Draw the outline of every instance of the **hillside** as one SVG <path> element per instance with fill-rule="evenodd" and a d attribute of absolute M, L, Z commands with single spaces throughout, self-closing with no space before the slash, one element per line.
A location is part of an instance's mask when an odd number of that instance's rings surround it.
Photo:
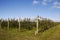
<path fill-rule="evenodd" d="M 13 28 L 13 31 L 9 30 L 10 31 L 2 30 L 1 28 L 0 33 L 0 40 L 60 40 L 60 25 L 58 25 L 56 26 L 51 28 L 43 32 L 39 32 L 39 34 L 38 35 L 34 35 L 34 30 L 22 32 L 16 32 Z"/>

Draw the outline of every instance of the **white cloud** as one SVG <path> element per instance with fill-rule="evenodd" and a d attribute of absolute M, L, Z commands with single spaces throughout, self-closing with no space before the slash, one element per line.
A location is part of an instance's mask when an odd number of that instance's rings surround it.
<path fill-rule="evenodd" d="M 42 3 L 43 5 L 47 5 L 47 0 L 43 0 Z"/>
<path fill-rule="evenodd" d="M 34 5 L 39 3 L 38 0 L 33 0 L 33 3 Z"/>
<path fill-rule="evenodd" d="M 47 2 L 43 1 L 42 3 L 43 5 L 47 5 Z"/>
<path fill-rule="evenodd" d="M 46 5 L 47 5 L 48 2 L 52 2 L 52 0 L 42 0 L 41 4 Z M 33 0 L 33 5 L 38 4 L 40 2 L 37 0 Z"/>
<path fill-rule="evenodd" d="M 55 8 L 60 8 L 60 6 L 52 6 Z"/>
<path fill-rule="evenodd" d="M 52 2 L 52 0 L 48 0 L 48 2 Z"/>
<path fill-rule="evenodd" d="M 58 3 L 57 1 L 52 4 L 56 5 L 58 4 Z"/>
<path fill-rule="evenodd" d="M 60 8 L 60 2 L 57 2 L 57 1 L 53 3 L 53 8 Z"/>
<path fill-rule="evenodd" d="M 49 3 L 47 2 L 52 2 L 52 0 L 43 0 L 42 3 L 43 5 L 47 5 Z"/>
<path fill-rule="evenodd" d="M 44 2 L 48 0 L 43 0 Z"/>
<path fill-rule="evenodd" d="M 56 1 L 55 0 L 52 4 L 51 2 L 54 0 L 42 0 L 41 4 L 44 5 L 48 5 L 48 3 L 51 3 L 53 8 L 60 8 L 60 2 Z M 35 5 L 39 3 L 39 1 L 37 0 L 33 0 L 33 5 Z"/>
<path fill-rule="evenodd" d="M 45 2 L 52 2 L 52 0 L 42 0 Z"/>

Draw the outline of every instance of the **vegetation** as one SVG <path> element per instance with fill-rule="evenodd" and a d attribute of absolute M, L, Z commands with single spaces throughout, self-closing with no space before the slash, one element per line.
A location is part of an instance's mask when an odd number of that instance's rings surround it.
<path fill-rule="evenodd" d="M 21 30 L 31 30 L 35 28 L 36 28 L 36 22 L 34 21 L 30 21 L 30 17 L 29 19 L 27 18 L 28 19 L 21 20 L 20 24 Z M 46 20 L 42 19 L 44 20 L 39 20 L 39 24 L 38 22 L 39 27 L 39 31 L 45 31 L 45 30 L 49 29 L 49 28 L 54 26 L 54 22 L 51 20 L 44 19 Z M 14 28 L 18 29 L 19 28 L 19 24 L 18 20 L 12 19 L 10 19 L 9 22 L 9 27 L 10 29 Z M 6 20 L 1 20 L 0 18 L 0 22 L 1 28 L 7 28 L 8 24 L 8 21 Z"/>
<path fill-rule="evenodd" d="M 22 32 L 17 32 L 15 29 L 7 31 L 5 30 L 0 29 L 0 40 L 60 40 L 60 25 L 58 25 L 56 26 L 51 28 L 43 32 L 40 32 L 36 35 L 34 35 L 34 31 L 36 30 L 30 30 L 29 32 L 29 30 Z"/>
<path fill-rule="evenodd" d="M 1 20 L 0 18 L 0 28 L 1 26 L 0 31 L 0 40 L 60 40 L 60 30 L 59 32 L 60 28 L 60 22 L 54 22 L 51 20 L 44 19 L 42 20 L 38 20 L 39 22 L 39 32 L 36 36 L 35 34 L 36 26 L 36 22 L 34 21 L 29 20 L 31 19 L 25 19 L 20 21 L 20 25 L 21 29 L 20 30 L 22 31 L 18 32 L 19 24 L 18 20 L 16 19 L 10 19 L 9 22 L 9 30 L 7 30 L 8 22 L 7 20 Z"/>

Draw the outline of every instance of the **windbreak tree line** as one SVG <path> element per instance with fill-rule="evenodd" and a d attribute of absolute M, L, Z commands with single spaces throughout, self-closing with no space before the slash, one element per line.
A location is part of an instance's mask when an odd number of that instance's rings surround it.
<path fill-rule="evenodd" d="M 44 31 L 54 26 L 55 26 L 56 23 L 51 20 L 44 19 L 46 20 L 42 19 L 44 20 L 38 20 L 38 23 L 39 31 Z M 31 21 L 31 19 L 26 19 L 28 20 L 25 19 L 23 20 L 21 20 L 20 23 L 21 30 L 31 30 L 35 28 L 36 28 L 36 22 L 35 21 Z M 18 19 L 10 19 L 9 22 L 9 28 L 13 29 L 11 28 L 17 28 L 18 29 L 19 28 L 19 24 Z M 0 28 L 7 28 L 8 24 L 8 20 L 1 20 L 0 18 Z"/>

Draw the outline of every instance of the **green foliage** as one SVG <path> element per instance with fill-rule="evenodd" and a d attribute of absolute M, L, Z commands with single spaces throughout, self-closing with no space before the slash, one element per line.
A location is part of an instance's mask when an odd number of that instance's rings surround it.
<path fill-rule="evenodd" d="M 18 28 L 18 20 L 13 19 L 9 21 L 9 24 L 10 28 Z"/>
<path fill-rule="evenodd" d="M 39 29 L 40 27 L 39 31 L 44 31 L 54 26 L 54 22 L 51 20 L 46 20 L 48 19 L 44 20 L 40 20 L 39 23 Z"/>
<path fill-rule="evenodd" d="M 7 27 L 7 21 L 5 20 L 3 20 L 1 24 L 2 29 L 3 28 Z"/>
<path fill-rule="evenodd" d="M 31 29 L 36 28 L 36 22 L 32 21 L 29 20 L 31 19 L 25 19 L 20 21 L 20 26 L 21 30 L 33 30 Z M 38 20 L 39 22 L 39 31 L 44 31 L 50 28 L 51 27 L 56 26 L 54 25 L 58 23 L 56 23 L 51 20 L 44 19 L 46 20 L 42 19 L 44 20 Z M 18 30 L 19 26 L 18 20 L 12 19 L 10 20 L 9 21 L 9 27 L 12 28 L 17 28 Z M 3 20 L 1 26 L 3 27 L 1 28 L 7 27 L 8 23 L 8 21 L 7 20 Z"/>
<path fill-rule="evenodd" d="M 25 29 L 29 30 L 33 29 L 34 26 L 35 28 L 35 22 L 27 21 L 22 21 L 21 24 L 21 29 Z"/>

